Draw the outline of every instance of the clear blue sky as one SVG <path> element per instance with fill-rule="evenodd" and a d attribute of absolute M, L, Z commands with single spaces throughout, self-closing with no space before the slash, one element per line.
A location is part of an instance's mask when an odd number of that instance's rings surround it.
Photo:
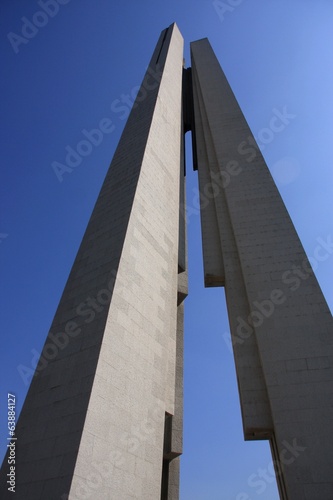
<path fill-rule="evenodd" d="M 18 365 L 32 367 L 36 352 L 40 352 L 91 212 L 125 122 L 111 107 L 113 102 L 139 85 L 161 30 L 176 20 L 185 40 L 185 60 L 189 66 L 189 41 L 208 37 L 258 142 L 263 145 L 263 154 L 273 174 L 308 256 L 314 257 L 319 238 L 326 240 L 332 235 L 333 80 L 332 59 L 333 33 L 333 3 L 329 0 L 230 0 L 216 2 L 202 0 L 122 2 L 104 0 L 64 0 L 52 17 L 35 15 L 41 9 L 37 1 L 1 1 L 0 14 L 2 74 L 1 79 L 2 112 L 1 117 L 1 211 L 0 234 L 1 282 L 1 366 L 0 419 L 1 453 L 5 450 L 6 423 L 4 410 L 8 391 L 16 394 L 20 409 L 28 387 L 18 371 Z M 203 289 L 203 280 L 199 218 L 197 207 L 197 177 L 188 164 L 189 246 L 189 296 L 186 301 L 184 447 L 181 478 L 181 500 L 276 500 L 278 495 L 270 474 L 258 484 L 258 474 L 271 463 L 267 442 L 244 442 L 233 359 L 225 339 L 229 331 L 222 289 Z M 53 161 L 64 162 L 67 146 L 75 147 L 83 139 L 82 130 L 95 128 L 102 118 L 111 118 L 115 127 L 60 183 L 52 168 Z M 316 274 L 331 309 L 333 305 L 332 281 L 333 253 L 317 263 Z M 285 108 L 294 116 L 286 127 L 267 141 L 264 129 L 268 127 L 275 110 L 281 111 Z M 25 42 L 9 33 L 22 36 L 24 17 L 41 25 L 38 30 L 25 32 Z"/>

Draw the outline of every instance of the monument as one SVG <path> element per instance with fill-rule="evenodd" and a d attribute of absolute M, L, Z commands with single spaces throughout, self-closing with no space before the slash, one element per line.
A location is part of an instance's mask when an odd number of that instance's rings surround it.
<path fill-rule="evenodd" d="M 16 469 L 16 498 L 21 499 L 175 499 L 179 498 L 179 463 L 182 446 L 183 303 L 187 294 L 185 200 L 184 132 L 192 132 L 194 166 L 198 171 L 200 192 L 208 199 L 201 207 L 205 285 L 225 287 L 240 398 L 245 439 L 266 439 L 270 441 L 281 499 L 328 499 L 333 497 L 332 414 L 332 318 L 295 230 L 252 134 L 207 39 L 191 43 L 191 68 L 183 68 L 183 38 L 174 23 L 161 34 L 99 195 L 62 296 L 16 428 L 19 444 Z M 7 489 L 8 460 L 6 456 L 1 473 L 1 490 L 5 496 Z"/>

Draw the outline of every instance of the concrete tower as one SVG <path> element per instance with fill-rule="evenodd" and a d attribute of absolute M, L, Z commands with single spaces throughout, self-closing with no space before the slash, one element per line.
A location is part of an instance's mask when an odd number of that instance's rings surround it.
<path fill-rule="evenodd" d="M 140 499 L 177 498 L 178 484 L 179 456 L 182 450 L 182 358 L 183 300 L 186 294 L 184 222 L 180 210 L 184 187 L 182 102 L 183 40 L 175 24 L 162 32 L 98 198 L 65 288 L 18 422 L 16 435 L 18 440 L 16 483 L 16 499 Z M 5 459 L 1 480 L 1 498 L 12 498 L 6 486 L 7 463 Z"/>
<path fill-rule="evenodd" d="M 192 68 L 183 69 L 183 39 L 174 23 L 162 32 L 98 198 L 64 291 L 18 422 L 16 433 L 20 446 L 17 454 L 16 499 L 104 499 L 177 500 L 179 495 L 179 456 L 182 451 L 182 429 L 183 301 L 187 293 L 186 254 L 184 207 L 184 132 L 192 130 L 194 161 L 205 202 L 201 208 L 205 285 L 225 287 L 240 397 L 245 440 L 266 439 L 270 441 L 281 498 L 296 500 L 328 500 L 333 498 L 333 435 L 332 318 L 295 230 L 258 147 L 207 39 L 191 43 Z M 1 498 L 12 498 L 7 489 L 8 462 L 6 457 L 1 472 Z M 275 127 L 279 127 L 288 117 L 284 112 L 276 117 Z"/>
<path fill-rule="evenodd" d="M 290 218 L 258 147 L 207 39 L 191 43 L 193 90 L 199 188 L 205 202 L 201 208 L 201 215 L 205 282 L 206 286 L 225 286 L 226 297 L 241 405 L 245 440 L 269 439 L 281 498 L 296 500 L 333 499 L 333 324 L 330 312 Z M 288 113 L 276 114 L 275 127 L 281 127 L 288 119 Z"/>

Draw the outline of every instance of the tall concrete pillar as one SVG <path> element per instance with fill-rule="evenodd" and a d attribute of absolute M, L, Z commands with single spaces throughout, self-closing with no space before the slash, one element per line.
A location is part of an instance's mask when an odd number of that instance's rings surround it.
<path fill-rule="evenodd" d="M 224 286 L 225 288 L 239 391 L 245 439 L 269 439 L 275 463 L 281 498 L 296 500 L 333 499 L 333 338 L 332 317 L 291 220 L 253 136 L 207 39 L 191 43 L 193 90 L 199 185 L 202 196 L 201 215 L 205 282 L 206 286 Z M 275 126 L 284 125 L 289 115 L 283 111 L 276 114 Z"/>
<path fill-rule="evenodd" d="M 184 172 L 182 128 L 182 110 L 183 38 L 174 24 L 162 32 L 101 190 L 60 302 L 17 425 L 17 450 L 16 499 L 139 499 L 178 498 L 178 457 L 182 450 L 182 302 L 186 294 L 186 285 L 184 224 L 179 224 Z M 5 458 L 1 478 L 1 490 L 5 496 L 7 467 Z"/>

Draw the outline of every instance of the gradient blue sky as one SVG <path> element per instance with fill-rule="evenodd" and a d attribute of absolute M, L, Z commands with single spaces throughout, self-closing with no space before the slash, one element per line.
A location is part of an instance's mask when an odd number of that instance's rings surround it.
<path fill-rule="evenodd" d="M 21 35 L 24 16 L 30 21 L 41 8 L 36 1 L 11 0 L 1 2 L 0 15 L 2 73 L 0 82 L 2 105 L 0 141 L 2 149 L 0 245 L 1 271 L 1 377 L 0 408 L 1 452 L 4 453 L 7 435 L 5 412 L 8 391 L 16 394 L 18 410 L 22 405 L 28 386 L 18 372 L 18 365 L 32 367 L 36 351 L 40 352 L 91 212 L 125 122 L 110 106 L 140 84 L 161 30 L 176 20 L 185 40 L 185 60 L 189 66 L 189 42 L 208 36 L 255 136 L 263 146 L 263 153 L 309 257 L 314 257 L 319 238 L 326 240 L 332 235 L 333 80 L 332 59 L 333 33 L 333 3 L 329 0 L 229 0 L 218 2 L 199 0 L 144 1 L 70 0 L 25 43 L 20 43 L 15 51 L 8 37 L 9 31 Z M 181 500 L 276 500 L 278 495 L 270 474 L 258 484 L 259 469 L 267 469 L 271 461 L 267 442 L 244 442 L 233 358 L 226 341 L 229 329 L 222 289 L 204 289 L 197 193 L 197 175 L 187 166 L 189 221 L 189 296 L 186 300 L 184 446 L 181 477 Z M 63 182 L 59 182 L 52 168 L 52 161 L 64 162 L 67 144 L 74 148 L 83 137 L 82 130 L 95 128 L 103 117 L 111 119 L 115 127 L 72 172 L 64 175 Z M 332 281 L 333 255 L 329 253 L 326 259 L 317 263 L 316 274 L 331 309 L 333 305 Z M 282 111 L 284 107 L 294 116 L 286 127 L 265 144 L 260 141 L 276 109 Z"/>

